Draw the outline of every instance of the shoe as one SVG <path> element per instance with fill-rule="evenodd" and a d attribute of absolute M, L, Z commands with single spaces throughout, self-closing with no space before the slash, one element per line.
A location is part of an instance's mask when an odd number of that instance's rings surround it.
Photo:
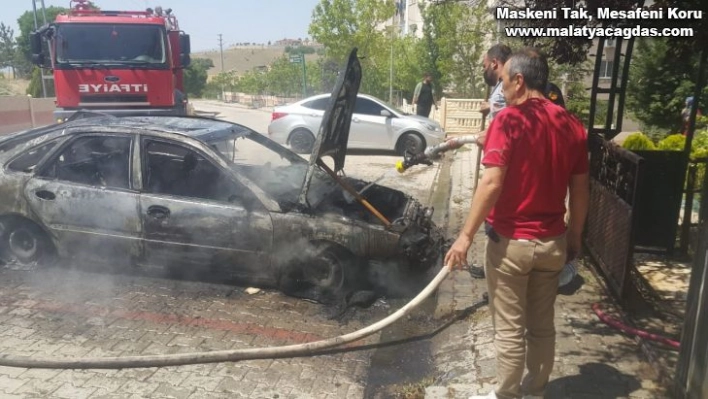
<path fill-rule="evenodd" d="M 496 391 L 491 391 L 489 394 L 485 395 L 474 395 L 469 397 L 469 399 L 497 399 L 495 392 Z"/>
<path fill-rule="evenodd" d="M 485 275 L 484 268 L 476 266 L 469 266 L 468 270 L 471 277 L 477 279 L 484 279 Z"/>

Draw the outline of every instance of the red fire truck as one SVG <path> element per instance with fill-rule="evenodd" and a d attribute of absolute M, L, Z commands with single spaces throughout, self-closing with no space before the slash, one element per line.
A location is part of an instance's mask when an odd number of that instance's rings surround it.
<path fill-rule="evenodd" d="M 71 0 L 69 12 L 57 16 L 54 22 L 32 33 L 31 38 L 32 57 L 35 64 L 53 70 L 57 106 L 55 113 L 56 121 L 63 121 L 79 109 L 89 109 L 112 114 L 131 115 L 153 115 L 157 114 L 182 115 L 187 112 L 187 99 L 183 84 L 183 71 L 190 63 L 190 36 L 181 31 L 171 9 L 164 10 L 160 7 L 143 11 L 104 11 L 92 7 L 88 0 Z"/>

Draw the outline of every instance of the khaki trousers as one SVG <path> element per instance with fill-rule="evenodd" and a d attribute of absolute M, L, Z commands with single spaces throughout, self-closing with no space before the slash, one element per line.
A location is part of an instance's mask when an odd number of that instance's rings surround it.
<path fill-rule="evenodd" d="M 496 393 L 499 399 L 518 398 L 523 394 L 543 396 L 554 363 L 555 345 L 554 307 L 557 292 L 559 275 L 565 263 L 567 246 L 565 236 L 534 240 L 514 240 L 493 234 L 487 241 L 485 270 L 488 287 L 490 307 L 495 333 L 495 346 L 497 357 L 497 384 Z M 529 372 L 521 383 L 525 365 Z"/>

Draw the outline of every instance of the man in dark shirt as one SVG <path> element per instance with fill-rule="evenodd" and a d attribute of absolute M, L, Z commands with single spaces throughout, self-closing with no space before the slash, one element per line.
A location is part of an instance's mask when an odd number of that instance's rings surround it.
<path fill-rule="evenodd" d="M 422 81 L 418 83 L 415 89 L 412 104 L 416 105 L 416 114 L 425 117 L 429 117 L 431 109 L 433 105 L 437 108 L 434 98 L 434 87 L 432 83 L 432 77 L 430 73 L 425 73 Z"/>

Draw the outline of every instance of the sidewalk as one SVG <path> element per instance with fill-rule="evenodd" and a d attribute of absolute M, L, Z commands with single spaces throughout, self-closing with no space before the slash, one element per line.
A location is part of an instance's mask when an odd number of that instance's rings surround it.
<path fill-rule="evenodd" d="M 636 341 L 607 326 L 597 318 L 591 308 L 593 303 L 600 302 L 605 312 L 616 317 L 617 308 L 605 294 L 602 284 L 588 268 L 593 266 L 587 260 L 578 264 L 579 274 L 570 285 L 576 291 L 560 293 L 557 300 L 555 319 L 557 333 L 556 362 L 545 398 L 660 398 L 668 396 L 658 382 L 657 374 L 645 357 Z M 471 278 L 467 272 L 456 271 L 443 282 L 438 292 L 436 314 L 438 318 L 465 311 L 470 313 L 465 319 L 453 324 L 433 340 L 432 347 L 437 378 L 432 386 L 427 387 L 425 397 L 429 399 L 446 398 L 465 398 L 475 394 L 488 394 L 495 384 L 495 355 L 492 323 L 488 308 L 481 300 L 486 288 L 486 281 Z M 455 152 L 451 168 L 451 184 L 448 235 L 453 238 L 457 235 L 469 210 L 473 185 L 477 151 L 475 147 L 467 146 Z M 483 265 L 484 235 L 478 231 L 469 260 L 470 264 Z"/>

